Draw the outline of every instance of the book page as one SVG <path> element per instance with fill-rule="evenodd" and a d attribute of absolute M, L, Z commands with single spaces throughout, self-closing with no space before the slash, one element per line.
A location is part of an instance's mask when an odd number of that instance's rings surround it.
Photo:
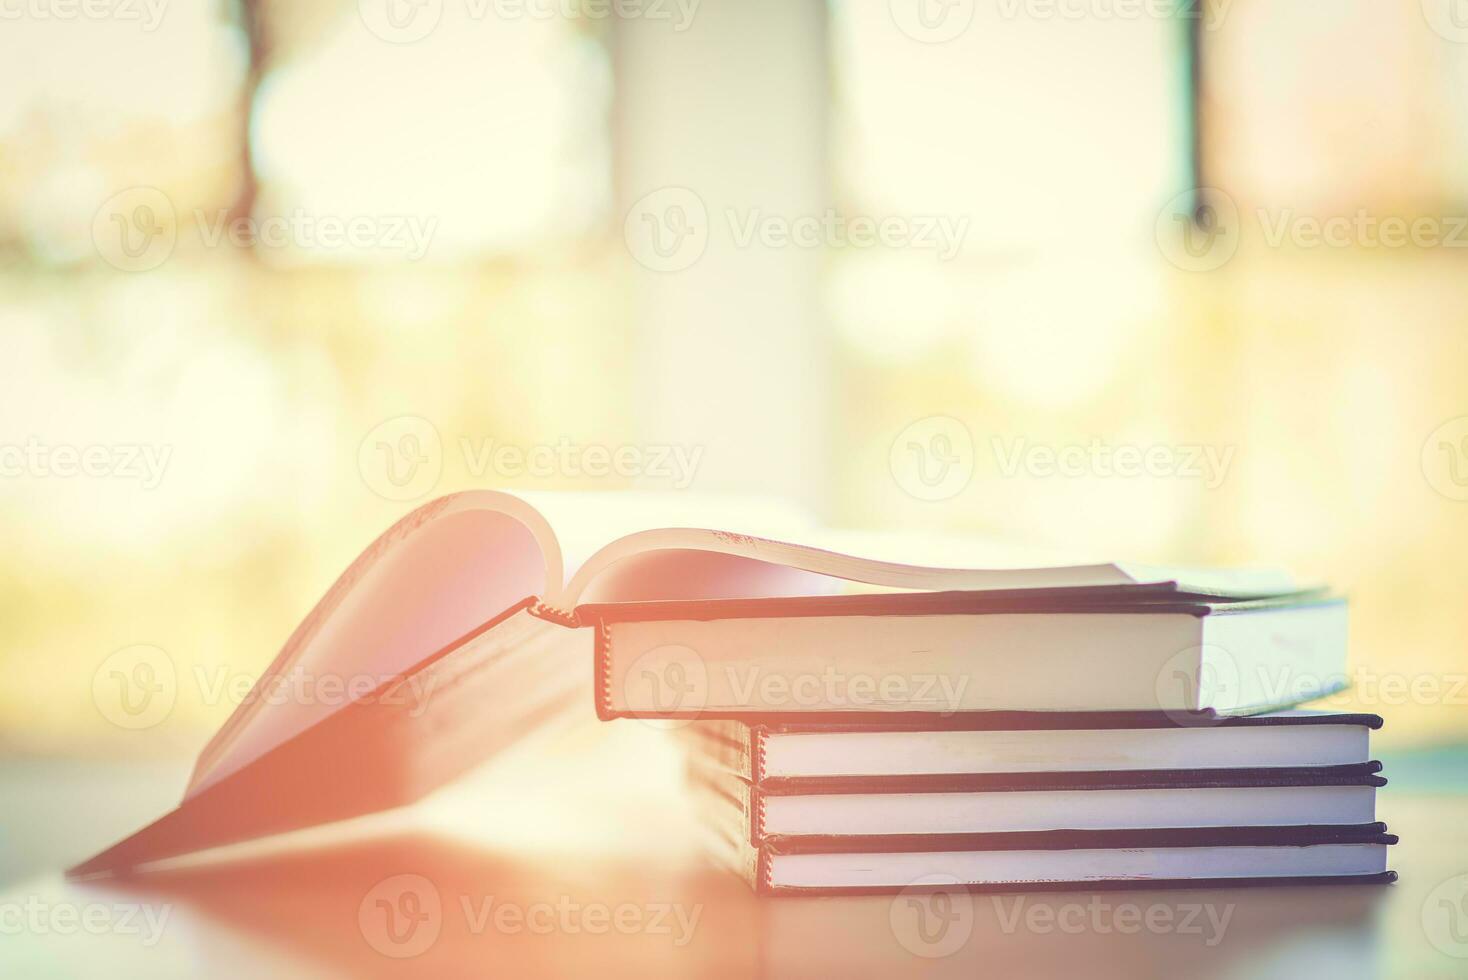
<path fill-rule="evenodd" d="M 532 508 L 514 496 L 475 490 L 437 499 L 416 509 L 382 534 L 348 567 L 297 628 L 247 696 L 201 754 L 188 787 L 191 796 L 346 705 L 351 697 L 337 691 L 367 693 L 528 597 L 541 595 L 561 584 L 561 560 L 554 536 Z"/>
<path fill-rule="evenodd" d="M 1092 587 L 1177 582 L 1180 590 L 1221 597 L 1245 597 L 1289 592 L 1295 587 L 1288 575 L 1272 570 L 1205 570 L 1118 563 L 953 534 L 935 535 L 833 530 L 792 519 L 783 522 L 787 532 L 760 507 L 744 501 L 698 498 L 693 495 L 654 495 L 640 499 L 641 513 L 631 505 L 637 494 L 616 505 L 594 494 L 561 501 L 548 494 L 533 498 L 560 534 L 562 524 L 601 529 L 633 529 L 581 560 L 587 545 L 599 539 L 594 533 L 582 539 L 575 564 L 568 562 L 569 581 L 561 592 L 547 596 L 547 603 L 567 612 L 577 603 L 675 599 L 748 598 L 831 594 L 856 584 L 881 588 L 936 591 Z M 603 506 L 621 521 L 600 520 Z M 676 527 L 676 519 L 699 522 Z"/>

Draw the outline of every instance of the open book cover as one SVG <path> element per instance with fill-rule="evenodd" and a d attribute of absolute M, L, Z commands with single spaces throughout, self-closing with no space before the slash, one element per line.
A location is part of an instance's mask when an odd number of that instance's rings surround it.
<path fill-rule="evenodd" d="M 934 593 L 959 620 L 1010 609 L 1016 615 L 1061 608 L 1072 599 L 1101 614 L 1118 603 L 1146 617 L 1150 606 L 1178 605 L 1190 620 L 1234 602 L 1273 609 L 1297 587 L 1280 572 L 1199 571 L 1108 563 L 1040 566 L 968 551 L 970 567 L 909 561 L 904 541 L 869 538 L 832 547 L 831 538 L 784 515 L 744 512 L 745 526 L 684 515 L 685 500 L 470 491 L 431 500 L 390 527 L 348 567 L 296 629 L 254 687 L 258 692 L 298 674 L 382 675 L 393 679 L 343 707 L 247 697 L 202 751 L 178 809 L 70 871 L 75 876 L 119 872 L 161 859 L 394 807 L 418 799 L 549 719 L 590 706 L 594 641 L 610 619 L 624 624 L 667 614 L 667 604 L 690 604 L 667 622 L 691 622 L 726 604 L 735 619 L 800 616 L 802 603 L 878 603 L 836 610 L 867 620 L 935 620 Z M 1323 657 L 1333 663 L 1344 639 L 1340 605 L 1311 599 L 1301 605 Z M 1171 707 L 1207 712 L 1194 691 Z M 857 586 L 872 595 L 839 595 Z M 1193 675 L 1209 666 L 1192 657 Z"/>

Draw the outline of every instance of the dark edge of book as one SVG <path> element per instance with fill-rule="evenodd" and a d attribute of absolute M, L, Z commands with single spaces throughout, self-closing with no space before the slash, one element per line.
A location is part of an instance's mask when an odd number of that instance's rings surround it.
<path fill-rule="evenodd" d="M 720 812 L 716 819 L 720 827 L 739 827 L 739 834 L 747 844 L 758 847 L 773 839 L 796 840 L 794 835 L 765 834 L 764 828 L 766 796 L 776 796 L 732 773 L 698 762 L 690 762 L 685 774 L 690 788 L 715 804 Z M 930 842 L 941 837 L 1000 840 L 1014 835 L 1068 834 L 1087 836 L 1165 832 L 1160 829 L 1145 831 L 1124 828 L 1114 829 L 1022 831 L 1012 832 L 993 831 L 964 835 L 874 835 L 877 839 L 888 840 L 912 839 L 921 842 Z M 1365 775 L 1357 780 L 1344 783 L 1306 783 L 1298 785 L 1366 785 L 1374 788 L 1386 782 L 1380 777 Z M 1211 833 L 1220 828 L 1168 828 L 1167 833 Z M 1114 789 L 1126 791 L 1159 787 L 1118 786 L 1078 787 L 1084 790 Z M 1314 831 L 1324 828 L 1352 828 L 1371 825 L 1297 825 Z M 1239 832 L 1278 831 L 1280 827 L 1262 828 L 1236 828 Z M 1168 788 L 1195 789 L 1210 788 L 1205 786 L 1171 784 Z M 1380 763 L 1371 763 L 1358 767 L 1373 773 L 1380 768 Z M 819 840 L 831 835 L 799 835 L 799 839 Z M 1032 787 L 1016 790 L 1061 789 L 1065 787 Z M 869 787 L 866 792 L 881 792 L 881 788 Z M 1240 784 L 1221 788 L 1248 788 Z M 1002 792 L 1017 791 L 993 789 L 989 791 Z"/>
<path fill-rule="evenodd" d="M 574 613 L 581 624 L 608 625 L 621 622 L 849 616 L 926 615 L 1135 613 L 1203 616 L 1282 608 L 1345 603 L 1345 598 L 1317 589 L 1262 598 L 1234 599 L 1177 591 L 1174 583 L 1137 586 L 1105 586 L 1006 590 L 914 592 L 726 599 L 660 600 L 581 604 Z"/>
<path fill-rule="evenodd" d="M 1384 821 L 1365 824 L 1246 827 L 1074 830 L 1024 831 L 929 835 L 770 835 L 762 844 L 774 854 L 878 853 L 920 853 L 952 851 L 1069 850 L 1238 846 L 1311 846 L 1325 844 L 1396 844 L 1398 836 L 1388 833 Z"/>
<path fill-rule="evenodd" d="M 1248 788 L 1334 786 L 1385 786 L 1388 780 L 1378 775 L 1383 765 L 1376 761 L 1343 765 L 1258 768 L 1065 771 L 1006 773 L 919 774 L 871 776 L 827 776 L 765 777 L 756 783 L 759 792 L 772 796 L 807 795 L 841 795 L 883 793 L 931 793 Z M 742 778 L 729 773 L 729 778 Z"/>
<path fill-rule="evenodd" d="M 1233 715 L 1218 714 L 1210 710 L 1204 712 L 1172 713 L 1109 711 L 1071 713 L 1059 712 L 1015 712 L 997 711 L 957 715 L 953 725 L 925 725 L 922 720 L 876 721 L 858 726 L 837 724 L 815 720 L 749 724 L 750 730 L 768 734 L 838 733 L 847 732 L 935 732 L 961 730 L 984 731 L 1016 731 L 1110 729 L 1155 729 L 1201 727 L 1263 727 L 1286 726 L 1362 726 L 1374 730 L 1382 728 L 1385 720 L 1378 714 L 1347 712 L 1325 712 L 1297 715 L 1265 714 Z"/>
<path fill-rule="evenodd" d="M 1211 889 L 1247 887 L 1286 887 L 1350 885 L 1387 885 L 1399 880 L 1392 870 L 1362 875 L 1250 877 L 1145 878 L 977 883 L 916 882 L 906 885 L 850 886 L 777 886 L 772 883 L 770 858 L 781 854 L 890 852 L 937 853 L 941 850 L 1023 849 L 1028 850 L 1084 849 L 1097 847 L 1310 846 L 1337 844 L 1397 844 L 1398 836 L 1387 833 L 1385 823 L 1357 825 L 1262 828 L 1217 828 L 1147 831 L 1055 831 L 1002 834 L 902 837 L 837 837 L 776 840 L 757 847 L 720 833 L 719 861 L 743 877 L 758 895 L 774 897 L 917 894 L 939 892 L 975 894 Z"/>
<path fill-rule="evenodd" d="M 969 894 L 1000 894 L 1145 890 L 1219 889 L 1253 887 L 1292 887 L 1358 885 L 1390 885 L 1398 880 L 1397 872 L 1390 871 L 1364 875 L 1291 877 L 1252 877 L 1018 882 L 986 884 L 944 885 L 870 886 L 866 887 L 778 886 L 768 883 L 761 862 L 759 883 L 755 888 L 757 894 L 770 897 L 835 897 L 953 892 L 960 889 Z M 762 850 L 758 860 L 764 861 Z"/>

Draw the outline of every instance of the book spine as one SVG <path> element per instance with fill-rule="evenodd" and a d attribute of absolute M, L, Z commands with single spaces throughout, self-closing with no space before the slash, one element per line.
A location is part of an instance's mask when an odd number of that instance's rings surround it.
<path fill-rule="evenodd" d="M 749 840 L 756 848 L 764 843 L 765 818 L 765 807 L 763 794 L 757 789 L 746 784 L 742 784 L 738 792 L 747 815 Z"/>
<path fill-rule="evenodd" d="M 594 681 L 593 688 L 596 714 L 601 721 L 608 721 L 619 717 L 619 713 L 614 709 L 612 700 L 611 661 L 610 636 L 607 625 L 599 620 L 594 626 L 594 646 L 593 663 Z"/>
<path fill-rule="evenodd" d="M 579 628 L 584 625 L 574 611 L 569 611 L 550 606 L 542 601 L 535 601 L 528 610 L 531 614 L 550 622 L 570 628 Z"/>

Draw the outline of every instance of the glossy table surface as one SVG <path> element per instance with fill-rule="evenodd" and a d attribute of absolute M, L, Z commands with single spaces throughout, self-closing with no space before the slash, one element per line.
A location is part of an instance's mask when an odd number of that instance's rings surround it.
<path fill-rule="evenodd" d="M 188 764 L 136 766 L 28 763 L 0 765 L 0 788 L 18 804 L 5 817 L 4 885 L 0 885 L 0 977 L 744 976 L 1165 977 L 1468 977 L 1468 796 L 1422 769 L 1380 793 L 1379 814 L 1402 839 L 1389 862 L 1402 878 L 1395 886 L 1142 890 L 1004 895 L 756 899 L 740 881 L 700 860 L 696 821 L 681 797 L 677 755 L 661 732 L 627 722 L 559 734 L 522 747 L 420 806 L 118 880 L 67 882 L 57 869 L 135 828 L 139 815 L 175 794 Z M 28 841 L 43 849 L 49 871 L 36 867 Z M 1458 773 L 1468 752 L 1445 762 Z"/>

